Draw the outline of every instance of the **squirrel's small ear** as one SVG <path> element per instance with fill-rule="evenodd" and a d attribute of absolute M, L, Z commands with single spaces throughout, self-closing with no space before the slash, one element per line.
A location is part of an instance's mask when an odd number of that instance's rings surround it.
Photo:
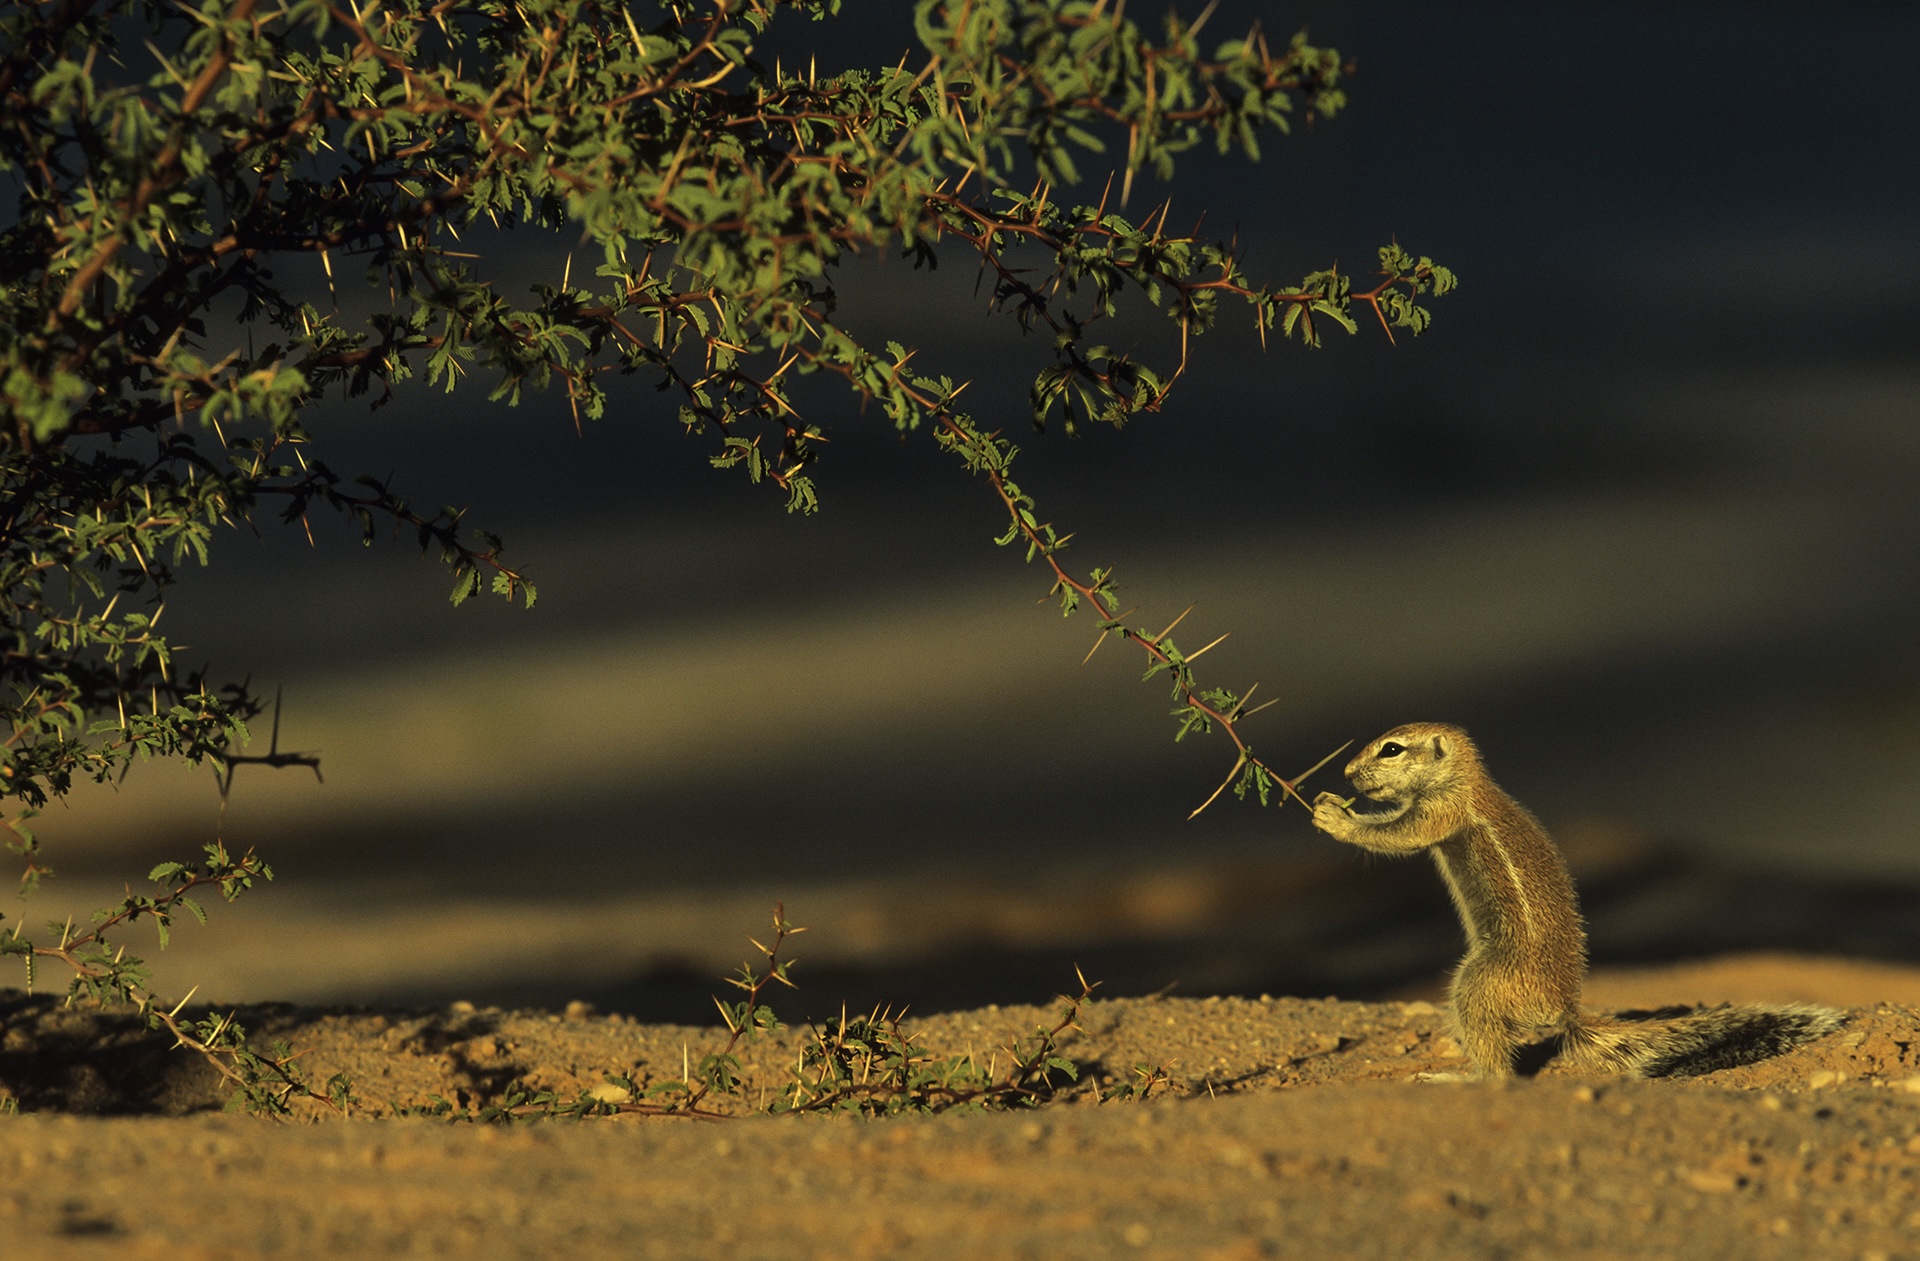
<path fill-rule="evenodd" d="M 1435 760 L 1444 760 L 1450 753 L 1448 742 L 1445 736 L 1436 734 L 1432 739 L 1432 744 Z"/>

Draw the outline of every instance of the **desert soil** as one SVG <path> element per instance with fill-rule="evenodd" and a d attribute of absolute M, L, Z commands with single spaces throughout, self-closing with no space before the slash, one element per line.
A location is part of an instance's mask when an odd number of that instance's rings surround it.
<path fill-rule="evenodd" d="M 1685 1258 L 1920 1258 L 1920 972 L 1888 966 L 1773 957 L 1594 976 L 1593 1001 L 1611 1007 L 1754 998 L 1834 1001 L 1851 1011 L 1842 1031 L 1776 1060 L 1688 1080 L 1631 1081 L 1556 1072 L 1498 1085 L 1420 1080 L 1462 1065 L 1434 1004 L 1286 998 L 1138 998 L 1088 1003 L 1061 1050 L 1081 1068 L 1081 1084 L 1036 1110 L 887 1119 L 743 1116 L 718 1122 L 644 1116 L 488 1125 L 398 1116 L 439 1096 L 462 1110 L 498 1100 L 511 1085 L 577 1095 L 623 1073 L 641 1085 L 671 1079 L 718 1041 L 714 1029 L 642 1024 L 576 1007 L 566 1014 L 457 1006 L 417 1012 L 255 1007 L 240 1014 L 260 1036 L 294 1042 L 313 1077 L 351 1073 L 363 1106 L 351 1123 L 282 1124 L 218 1113 L 224 1094 L 212 1074 L 111 1011 L 66 1010 L 42 998 L 0 993 L 0 1087 L 19 1112 L 0 1119 L 0 1233 L 12 1255 L 145 1257 L 610 1255 L 644 1257 Z M 1057 1014 L 1054 1008 L 988 1008 L 909 1021 L 932 1053 L 988 1056 Z M 794 1058 L 802 1030 L 769 1037 L 748 1052 L 742 1113 Z M 1171 1080 L 1145 1102 L 1098 1102 L 1100 1085 L 1138 1064 L 1169 1066 Z"/>

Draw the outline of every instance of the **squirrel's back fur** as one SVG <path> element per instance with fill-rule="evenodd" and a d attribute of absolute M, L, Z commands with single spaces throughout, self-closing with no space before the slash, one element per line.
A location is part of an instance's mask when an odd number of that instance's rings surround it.
<path fill-rule="evenodd" d="M 1576 1067 L 1646 1076 L 1692 1075 L 1762 1060 L 1821 1036 L 1842 1024 L 1842 1013 L 1811 1005 L 1732 1005 L 1642 1021 L 1592 1017 L 1579 1003 L 1586 964 L 1585 934 L 1570 873 L 1543 825 L 1490 778 L 1472 741 L 1456 726 L 1420 722 L 1396 727 L 1370 744 L 1346 766 L 1346 775 L 1366 797 L 1391 805 L 1389 810 L 1356 814 L 1331 793 L 1321 793 L 1315 805 L 1314 825 L 1343 842 L 1391 855 L 1429 851 L 1453 899 L 1469 948 L 1452 976 L 1449 1010 L 1456 1038 L 1481 1076 L 1511 1076 L 1516 1051 L 1542 1029 L 1561 1034 L 1563 1058 Z"/>

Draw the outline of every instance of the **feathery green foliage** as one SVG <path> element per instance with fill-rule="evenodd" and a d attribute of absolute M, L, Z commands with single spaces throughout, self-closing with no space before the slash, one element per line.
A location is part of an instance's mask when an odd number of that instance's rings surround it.
<path fill-rule="evenodd" d="M 1135 221 L 1122 212 L 1137 171 L 1169 179 L 1178 156 L 1203 144 L 1257 158 L 1262 134 L 1343 108 L 1340 57 L 1299 37 L 1276 47 L 1259 31 L 1205 45 L 1204 23 L 1170 15 L 1152 32 L 1104 0 L 917 0 L 913 24 L 921 47 L 894 67 L 823 76 L 756 60 L 753 45 L 774 20 L 831 19 L 838 0 L 19 0 L 0 8 L 0 173 L 16 198 L 0 229 L 0 640 L 3 820 L 30 887 L 46 872 L 27 821 L 47 800 L 148 756 L 233 765 L 263 704 L 244 685 L 177 671 L 157 624 L 180 565 L 206 564 L 217 528 L 275 515 L 291 525 L 322 508 L 348 515 L 367 536 L 401 529 L 449 566 L 455 604 L 483 590 L 532 605 L 535 588 L 457 508 L 419 509 L 385 481 L 332 468 L 303 419 L 308 405 L 335 390 L 383 405 L 411 377 L 517 404 L 530 389 L 563 392 L 578 419 L 604 414 L 606 373 L 636 374 L 657 386 L 714 463 L 776 487 L 790 511 L 815 511 L 821 432 L 790 395 L 797 377 L 834 378 L 903 429 L 926 429 L 1008 507 L 1008 536 L 1051 566 L 1066 612 L 1091 599 L 1108 631 L 1137 641 L 1174 681 L 1182 732 L 1224 726 L 1238 747 L 1237 789 L 1291 789 L 1253 756 L 1234 728 L 1246 698 L 1197 686 L 1173 641 L 1123 626 L 1108 573 L 1077 579 L 1058 560 L 1065 543 L 1010 475 L 1014 445 L 955 405 L 963 387 L 901 345 L 867 346 L 835 322 L 835 265 L 891 249 L 931 268 L 942 245 L 975 253 L 993 282 L 992 305 L 1047 342 L 1031 391 L 1033 420 L 1116 424 L 1160 406 L 1185 367 L 1185 342 L 1239 302 L 1259 328 L 1311 344 L 1367 307 L 1387 332 L 1425 328 L 1424 298 L 1452 287 L 1448 270 L 1389 245 L 1370 289 L 1331 269 L 1288 284 L 1250 278 L 1229 246 L 1167 231 L 1165 209 Z M 460 232 L 485 224 L 567 233 L 585 241 L 582 265 L 521 295 L 502 290 Z M 1130 294 L 1180 328 L 1181 360 L 1153 366 L 1100 343 L 1100 325 Z M 8 950 L 68 961 L 76 989 L 151 1001 L 135 961 L 26 942 L 15 927 Z M 1113 145 L 1123 176 L 1092 201 L 1061 201 L 1083 163 Z M 166 874 L 153 901 L 102 914 L 116 927 L 155 917 L 184 868 Z M 226 880 L 224 852 L 193 879 Z"/>

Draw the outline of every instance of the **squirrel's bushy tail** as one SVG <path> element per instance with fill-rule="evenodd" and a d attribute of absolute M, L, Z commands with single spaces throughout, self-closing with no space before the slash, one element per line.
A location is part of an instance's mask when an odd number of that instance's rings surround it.
<path fill-rule="evenodd" d="M 1839 1010 L 1806 1004 L 1721 1006 L 1678 1015 L 1637 1020 L 1587 1017 L 1567 1033 L 1565 1057 L 1576 1067 L 1592 1070 L 1623 1072 L 1642 1077 L 1691 1076 L 1761 1061 L 1810 1042 L 1838 1028 L 1845 1018 Z"/>

